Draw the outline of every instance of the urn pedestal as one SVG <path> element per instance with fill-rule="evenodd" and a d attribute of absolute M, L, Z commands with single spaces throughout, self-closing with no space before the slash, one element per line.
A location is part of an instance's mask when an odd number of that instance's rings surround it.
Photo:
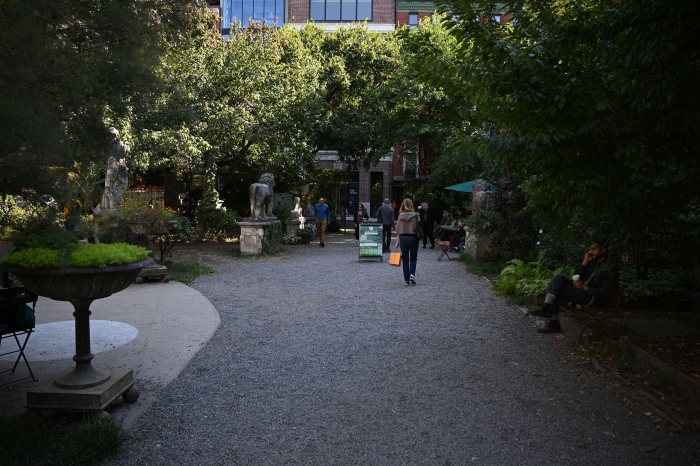
<path fill-rule="evenodd" d="M 148 241 L 148 245 L 152 256 L 155 258 L 154 246 L 156 237 L 167 233 L 167 231 L 158 233 L 156 224 L 152 222 L 130 222 L 126 224 L 134 234 L 145 236 Z M 134 281 L 137 283 L 142 283 L 148 279 L 157 279 L 164 283 L 169 282 L 170 278 L 167 267 L 157 263 L 154 260 L 150 265 L 144 266 Z"/>
<path fill-rule="evenodd" d="M 14 275 L 27 289 L 35 294 L 60 301 L 69 301 L 74 306 L 76 354 L 73 358 L 75 365 L 73 369 L 59 375 L 54 382 L 42 383 L 37 389 L 27 393 L 27 408 L 37 410 L 50 410 L 88 412 L 100 412 L 118 397 L 123 396 L 126 401 L 136 401 L 138 393 L 134 387 L 133 371 L 129 370 L 112 371 L 94 367 L 92 363 L 93 355 L 90 348 L 90 304 L 96 299 L 104 298 L 122 290 L 131 285 L 143 267 L 152 263 L 154 259 L 148 258 L 142 261 L 124 265 L 101 268 L 73 268 L 33 270 L 3 265 L 4 270 Z"/>

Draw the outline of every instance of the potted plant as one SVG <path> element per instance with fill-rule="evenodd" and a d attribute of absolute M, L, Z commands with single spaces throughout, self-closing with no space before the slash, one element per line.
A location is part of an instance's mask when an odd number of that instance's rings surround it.
<path fill-rule="evenodd" d="M 142 268 L 152 262 L 144 248 L 123 243 L 101 244 L 74 243 L 57 247 L 35 246 L 17 250 L 5 257 L 0 267 L 16 277 L 32 293 L 52 299 L 71 302 L 75 309 L 75 337 L 76 353 L 74 357 L 75 368 L 61 375 L 53 382 L 59 387 L 65 389 L 84 389 L 102 384 L 110 379 L 110 372 L 93 367 L 91 363 L 89 315 L 91 301 L 109 296 L 126 288 L 132 283 Z M 127 376 L 113 381 L 118 387 L 107 387 L 115 396 L 109 402 L 133 386 L 133 376 L 130 370 Z M 69 406 L 80 411 L 80 406 Z M 138 397 L 138 391 L 131 398 Z"/>

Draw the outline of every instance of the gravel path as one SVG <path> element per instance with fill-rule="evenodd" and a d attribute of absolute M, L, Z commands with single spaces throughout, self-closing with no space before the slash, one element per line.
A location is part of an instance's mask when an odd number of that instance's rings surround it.
<path fill-rule="evenodd" d="M 324 249 L 313 245 L 289 247 L 284 255 L 271 258 L 211 261 L 218 273 L 198 279 L 194 285 L 221 313 L 222 324 L 213 338 L 139 420 L 115 465 L 328 464 L 694 464 L 700 455 L 700 444 L 660 429 L 571 361 L 561 337 L 535 334 L 532 321 L 494 294 L 484 280 L 467 273 L 460 262 L 437 262 L 438 250 L 419 249 L 416 287 L 405 287 L 400 270 L 376 261 L 357 261 L 357 243 L 348 235 L 331 235 Z"/>

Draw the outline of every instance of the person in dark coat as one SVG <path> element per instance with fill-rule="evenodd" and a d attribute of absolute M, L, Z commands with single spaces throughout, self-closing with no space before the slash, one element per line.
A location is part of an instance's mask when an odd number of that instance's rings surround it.
<path fill-rule="evenodd" d="M 419 208 L 419 212 L 421 216 L 421 225 L 424 233 L 423 240 L 423 248 L 426 248 L 429 240 L 432 248 L 433 250 L 435 246 L 435 239 L 434 234 L 436 222 L 439 222 L 441 218 L 441 211 L 435 207 L 431 206 L 426 202 L 423 202 Z"/>
<path fill-rule="evenodd" d="M 377 221 L 383 225 L 383 252 L 387 252 L 390 250 L 391 236 L 391 231 L 395 224 L 394 211 L 393 207 L 391 205 L 390 199 L 384 198 L 384 204 L 377 210 Z"/>
<path fill-rule="evenodd" d="M 548 285 L 545 302 L 541 308 L 531 312 L 532 315 L 548 318 L 543 327 L 536 329 L 540 333 L 561 333 L 561 326 L 559 320 L 559 304 L 570 302 L 585 305 L 591 303 L 596 306 L 606 305 L 617 291 L 619 284 L 619 269 L 607 260 L 607 253 L 602 243 L 597 241 L 593 243 L 585 254 L 582 263 L 576 267 L 575 275 L 571 279 L 562 275 L 555 276 Z"/>

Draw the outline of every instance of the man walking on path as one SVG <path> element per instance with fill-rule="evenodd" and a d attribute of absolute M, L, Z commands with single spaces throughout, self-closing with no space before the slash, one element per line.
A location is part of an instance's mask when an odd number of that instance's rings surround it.
<path fill-rule="evenodd" d="M 383 252 L 387 252 L 390 250 L 391 234 L 391 230 L 395 223 L 394 210 L 391 206 L 391 202 L 388 198 L 384 198 L 384 204 L 377 210 L 377 221 L 383 225 Z"/>
<path fill-rule="evenodd" d="M 321 247 L 325 247 L 325 232 L 327 224 L 330 222 L 330 211 L 328 205 L 325 204 L 325 200 L 322 196 L 317 203 L 314 208 L 314 213 L 316 221 L 316 225 L 319 237 L 320 245 Z"/>

